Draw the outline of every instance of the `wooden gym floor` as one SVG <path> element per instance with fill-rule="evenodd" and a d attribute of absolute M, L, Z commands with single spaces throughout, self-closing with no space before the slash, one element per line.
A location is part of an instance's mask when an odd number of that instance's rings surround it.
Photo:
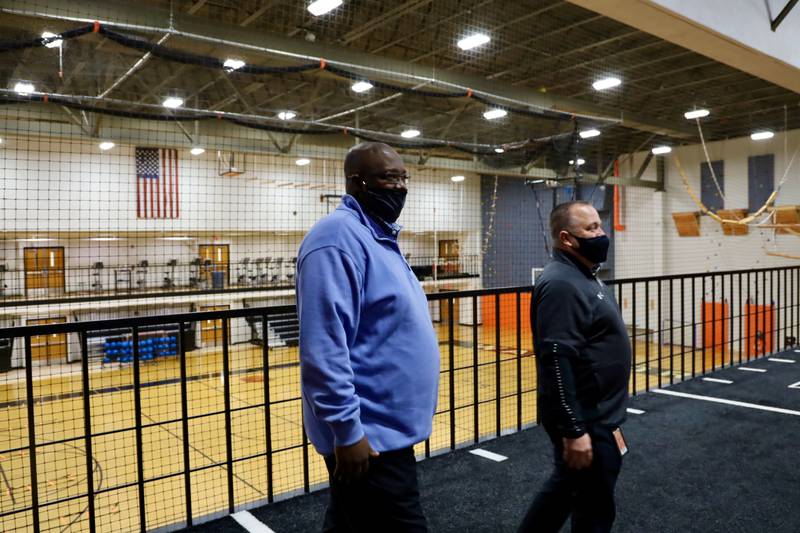
<path fill-rule="evenodd" d="M 130 531 L 139 529 L 133 375 L 131 365 L 92 365 L 90 370 L 93 483 L 96 491 L 123 485 L 128 487 L 99 494 L 94 498 L 98 531 Z M 183 425 L 181 419 L 180 369 L 177 357 L 141 365 L 141 413 L 146 525 L 148 530 L 186 522 Z M 87 470 L 81 377 L 79 372 L 63 373 L 61 365 L 36 368 L 34 384 L 39 505 L 85 493 Z M 203 415 L 188 422 L 189 461 L 192 469 L 202 469 L 191 474 L 191 505 L 194 518 L 227 513 L 226 427 L 223 411 L 225 405 L 221 347 L 187 353 L 187 401 L 189 417 Z M 523 426 L 534 424 L 536 374 L 529 333 L 522 332 L 521 356 L 518 360 L 516 333 L 501 331 L 499 378 L 501 398 L 499 428 L 497 417 L 497 353 L 494 329 L 479 327 L 477 358 L 478 429 L 481 439 L 517 429 L 517 379 L 523 390 L 520 418 Z M 273 493 L 278 499 L 303 489 L 304 479 L 298 356 L 296 347 L 270 349 L 270 419 L 273 455 Z M 0 455 L 0 515 L 31 505 L 31 497 L 24 373 L 0 375 L 0 450 L 24 449 Z M 261 347 L 239 344 L 230 348 L 231 443 L 233 459 L 253 456 L 266 451 L 266 413 L 263 408 L 264 390 Z M 473 400 L 474 388 L 472 328 L 457 326 L 454 332 L 455 445 L 473 443 L 475 432 Z M 692 351 L 681 354 L 679 347 L 662 346 L 661 374 L 658 365 L 659 345 L 650 343 L 650 365 L 645 364 L 646 344 L 637 341 L 635 388 L 643 391 L 648 379 L 651 387 L 670 383 L 670 361 L 673 382 L 692 376 Z M 234 462 L 233 476 L 236 507 L 266 500 L 268 492 L 266 457 Z M 41 531 L 76 531 L 88 528 L 88 501 L 84 497 L 40 507 Z M 430 452 L 444 451 L 451 446 L 449 372 L 441 376 L 438 412 L 430 441 Z M 23 531 L 31 528 L 31 511 L 0 517 L 0 531 Z M 308 446 L 310 487 L 327 482 L 323 460 Z M 448 328 L 438 325 L 443 372 L 449 370 Z M 694 371 L 701 374 L 704 359 L 699 349 L 694 355 Z M 709 349 L 704 363 L 710 372 L 712 357 Z M 714 363 L 719 368 L 724 354 L 719 352 Z"/>

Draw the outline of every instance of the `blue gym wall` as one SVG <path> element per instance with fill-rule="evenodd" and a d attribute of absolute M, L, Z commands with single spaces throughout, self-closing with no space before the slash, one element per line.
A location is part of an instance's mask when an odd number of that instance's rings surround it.
<path fill-rule="evenodd" d="M 482 272 L 485 287 L 500 287 L 526 285 L 530 284 L 532 268 L 545 266 L 550 260 L 545 245 L 550 246 L 549 235 L 549 216 L 554 205 L 574 199 L 590 201 L 599 211 L 606 232 L 613 237 L 613 229 L 611 221 L 611 187 L 596 187 L 590 184 L 576 187 L 538 188 L 536 193 L 519 178 L 497 177 L 497 194 L 494 226 L 487 239 L 490 224 L 495 176 L 483 175 L 481 181 L 482 245 L 486 244 Z M 613 275 L 613 245 L 601 277 L 608 279 Z M 539 210 L 536 200 L 538 194 Z"/>

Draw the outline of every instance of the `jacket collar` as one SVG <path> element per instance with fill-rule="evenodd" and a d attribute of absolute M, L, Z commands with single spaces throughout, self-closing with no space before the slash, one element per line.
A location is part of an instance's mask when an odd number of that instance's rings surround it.
<path fill-rule="evenodd" d="M 376 240 L 380 240 L 394 242 L 396 241 L 403 226 L 396 223 L 389 223 L 378 218 L 367 215 L 357 200 L 352 195 L 346 194 L 342 197 L 342 202 L 336 209 L 349 212 L 355 216 L 365 226 L 366 226 Z M 378 230 L 376 226 L 382 230 L 383 235 L 379 234 Z"/>
<path fill-rule="evenodd" d="M 593 266 L 591 269 L 587 267 L 574 256 L 557 248 L 553 248 L 553 259 L 561 263 L 566 264 L 578 269 L 580 271 L 588 278 L 595 278 L 600 268 L 599 264 Z"/>

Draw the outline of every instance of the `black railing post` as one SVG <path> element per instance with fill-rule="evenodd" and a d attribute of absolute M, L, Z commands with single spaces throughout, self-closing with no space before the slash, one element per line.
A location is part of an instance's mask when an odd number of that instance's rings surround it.
<path fill-rule="evenodd" d="M 31 335 L 25 335 L 25 365 L 26 387 L 26 399 L 28 430 L 28 448 L 30 473 L 31 503 L 33 526 L 34 533 L 39 533 L 40 529 L 40 516 L 38 486 L 37 460 L 36 453 L 35 409 L 32 368 L 32 356 Z"/>
<path fill-rule="evenodd" d="M 792 278 L 792 293 L 794 305 L 792 307 L 792 321 L 794 328 L 794 335 L 795 339 L 800 340 L 800 267 L 795 267 Z"/>
<path fill-rule="evenodd" d="M 310 492 L 310 478 L 309 455 L 309 442 L 305 428 L 303 415 L 301 418 L 303 419 L 302 428 L 302 444 L 303 476 L 303 490 L 306 494 Z M 301 412 L 302 414 L 302 407 Z"/>
<path fill-rule="evenodd" d="M 682 382 L 685 378 L 685 357 L 686 353 L 685 340 L 685 288 L 684 279 L 683 276 L 680 280 L 681 299 L 680 297 L 681 307 L 681 377 Z"/>
<path fill-rule="evenodd" d="M 711 288 L 712 292 L 711 305 L 711 339 L 712 371 L 716 371 L 716 352 L 717 348 L 716 339 L 716 287 L 716 277 L 712 272 L 711 277 Z"/>
<path fill-rule="evenodd" d="M 781 348 L 781 327 L 782 323 L 781 318 L 781 314 L 783 310 L 781 295 L 781 274 L 784 274 L 784 281 L 786 271 L 777 271 L 777 291 L 773 291 L 776 311 L 775 335 L 776 339 L 776 347 L 779 351 Z M 785 282 L 783 287 L 785 290 Z M 771 278 L 773 273 L 771 271 Z M 774 278 L 773 280 L 773 286 L 774 284 Z"/>
<path fill-rule="evenodd" d="M 649 281 L 645 281 L 645 338 L 645 391 L 650 391 L 650 321 L 650 298 Z"/>
<path fill-rule="evenodd" d="M 637 375 L 636 377 L 637 369 L 637 348 L 636 315 L 636 282 L 633 281 L 631 289 L 632 315 L 632 390 L 633 388 L 632 394 L 637 395 Z"/>
<path fill-rule="evenodd" d="M 660 389 L 662 385 L 662 357 L 663 335 L 662 310 L 662 283 L 660 279 L 657 282 L 657 288 L 658 292 L 657 299 L 657 321 L 658 327 L 657 336 L 658 348 L 657 353 L 658 361 L 657 365 L 658 377 L 658 385 Z"/>
<path fill-rule="evenodd" d="M 478 296 L 472 296 L 472 337 L 473 359 L 472 367 L 473 379 L 473 413 L 474 435 L 474 442 L 478 443 L 480 438 L 479 417 L 479 363 L 478 344 L 479 340 L 478 329 Z"/>
<path fill-rule="evenodd" d="M 454 334 L 454 298 L 448 296 L 447 300 L 448 316 L 448 341 L 449 387 L 450 434 L 450 449 L 454 450 L 456 446 L 456 428 L 455 389 L 455 357 Z"/>
<path fill-rule="evenodd" d="M 191 484 L 190 441 L 189 426 L 186 356 L 186 347 L 184 341 L 184 337 L 186 333 L 185 323 L 180 321 L 178 342 L 179 352 L 180 378 L 181 410 L 181 419 L 183 447 L 184 488 L 186 507 L 186 519 L 187 527 L 192 527 L 193 523 Z"/>
<path fill-rule="evenodd" d="M 228 333 L 229 321 L 228 317 L 222 317 L 222 341 L 223 369 L 224 411 L 226 456 L 227 480 L 228 514 L 233 514 L 235 510 L 235 502 L 233 464 L 232 435 L 230 383 L 229 337 Z"/>
<path fill-rule="evenodd" d="M 137 485 L 139 508 L 140 529 L 142 533 L 146 532 L 147 528 L 144 483 L 144 454 L 142 434 L 142 417 L 141 394 L 139 342 L 139 326 L 134 326 L 132 331 L 133 355 L 134 393 L 135 434 L 137 455 Z"/>
<path fill-rule="evenodd" d="M 800 267 L 794 269 L 792 277 L 792 297 L 794 304 L 792 307 L 792 323 L 794 327 L 794 338 L 800 340 Z"/>
<path fill-rule="evenodd" d="M 500 335 L 501 327 L 500 302 L 500 295 L 498 292 L 495 296 L 495 360 L 496 370 L 495 374 L 496 402 L 496 435 L 498 438 L 501 434 L 501 356 L 500 343 L 501 339 Z"/>
<path fill-rule="evenodd" d="M 673 279 L 669 278 L 669 290 L 669 318 L 670 328 L 669 332 L 670 346 L 670 362 L 669 366 L 670 378 L 670 384 L 674 384 L 674 306 L 674 292 Z"/>
<path fill-rule="evenodd" d="M 752 330 L 754 325 L 751 322 L 751 318 L 753 307 L 752 308 L 753 303 L 750 292 L 751 288 L 751 283 L 750 274 L 748 271 L 747 276 L 747 297 L 745 307 L 745 333 L 746 337 L 745 342 L 745 348 L 747 357 L 747 361 L 750 361 L 751 355 L 752 340 L 754 333 Z"/>
<path fill-rule="evenodd" d="M 771 318 L 769 326 L 771 344 L 773 351 L 777 351 L 779 345 L 778 342 L 776 328 L 776 324 L 779 325 L 780 319 L 780 308 L 777 303 L 775 292 L 775 281 L 774 277 L 775 271 L 771 269 L 769 273 L 770 283 L 770 304 L 773 311 L 770 314 Z"/>
<path fill-rule="evenodd" d="M 262 314 L 262 355 L 263 377 L 264 410 L 265 420 L 266 458 L 268 493 L 268 503 L 274 502 L 273 463 L 273 457 L 271 427 L 271 406 L 270 377 L 269 354 L 268 313 Z"/>
<path fill-rule="evenodd" d="M 89 531 L 96 531 L 95 499 L 94 486 L 94 464 L 92 446 L 92 437 L 90 383 L 89 376 L 87 331 L 82 331 L 77 334 L 79 334 L 81 349 L 81 366 L 82 390 L 84 417 L 84 442 L 86 453 L 86 474 L 89 522 Z"/>
<path fill-rule="evenodd" d="M 743 323 L 744 319 L 743 312 L 744 307 L 743 306 L 742 279 L 742 274 L 738 273 L 738 298 L 737 307 L 738 337 L 737 341 L 738 347 L 738 361 L 740 365 L 742 361 Z"/>
<path fill-rule="evenodd" d="M 725 352 L 727 348 L 726 335 L 727 331 L 726 326 L 726 313 L 725 284 L 725 274 L 719 274 L 720 282 L 720 297 L 721 305 L 720 309 L 721 315 L 719 320 L 721 325 L 719 342 L 721 353 L 721 368 L 725 368 Z"/>
<path fill-rule="evenodd" d="M 516 338 L 517 342 L 516 349 L 516 371 L 517 409 L 517 431 L 522 430 L 522 385 L 521 362 L 521 293 L 518 289 L 516 292 Z"/>
<path fill-rule="evenodd" d="M 697 359 L 697 290 L 695 286 L 695 277 L 692 275 L 692 294 L 691 298 L 692 306 L 692 378 L 697 375 L 695 364 L 695 359 Z"/>
<path fill-rule="evenodd" d="M 757 360 L 763 347 L 763 341 L 761 347 L 759 345 L 759 329 L 760 325 L 759 318 L 760 304 L 759 293 L 764 291 L 759 291 L 759 277 L 758 273 L 755 273 L 755 296 L 754 303 L 755 307 L 754 328 L 755 331 L 750 334 L 754 335 L 755 351 L 754 355 Z"/>
<path fill-rule="evenodd" d="M 706 301 L 706 275 L 701 275 L 701 292 L 702 296 L 701 303 L 702 339 L 701 356 L 702 354 L 702 374 L 706 375 L 706 355 L 707 337 L 706 324 L 708 317 L 707 318 Z"/>
<path fill-rule="evenodd" d="M 729 309 L 728 313 L 729 319 L 728 327 L 729 341 L 729 358 L 730 366 L 734 366 L 734 358 L 733 354 L 734 346 L 734 333 L 733 318 L 734 286 L 733 275 L 729 275 Z"/>

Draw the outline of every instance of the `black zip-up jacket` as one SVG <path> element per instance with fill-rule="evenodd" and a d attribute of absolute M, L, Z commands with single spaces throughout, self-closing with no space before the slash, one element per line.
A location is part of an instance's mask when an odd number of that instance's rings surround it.
<path fill-rule="evenodd" d="M 596 277 L 595 273 L 567 253 L 554 249 L 553 261 L 547 265 L 536 281 L 531 304 L 531 325 L 534 336 L 537 372 L 537 398 L 539 422 L 562 437 L 577 438 L 586 433 L 586 424 L 618 426 L 625 420 L 628 395 L 628 384 L 631 368 L 631 347 L 629 337 L 613 292 Z"/>

